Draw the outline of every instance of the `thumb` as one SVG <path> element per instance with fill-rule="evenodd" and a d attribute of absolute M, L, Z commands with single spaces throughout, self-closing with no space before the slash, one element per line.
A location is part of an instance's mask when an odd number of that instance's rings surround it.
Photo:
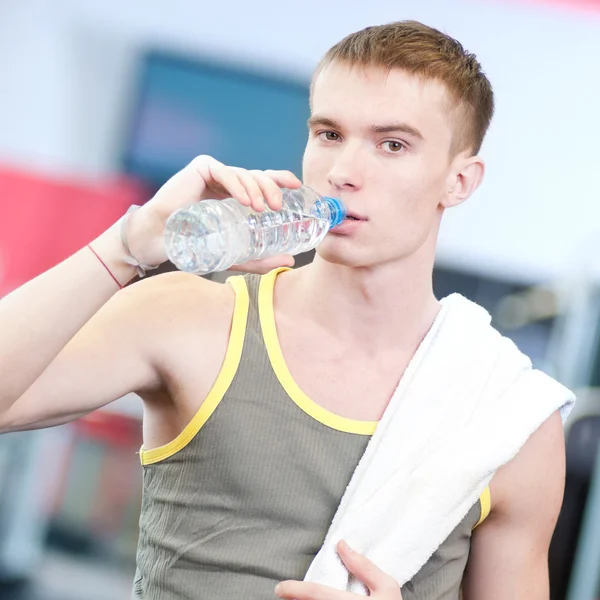
<path fill-rule="evenodd" d="M 337 544 L 338 553 L 348 570 L 372 592 L 382 592 L 386 591 L 395 592 L 400 590 L 399 586 L 395 579 L 383 571 L 374 563 L 365 556 L 353 550 L 346 542 L 342 540 Z"/>

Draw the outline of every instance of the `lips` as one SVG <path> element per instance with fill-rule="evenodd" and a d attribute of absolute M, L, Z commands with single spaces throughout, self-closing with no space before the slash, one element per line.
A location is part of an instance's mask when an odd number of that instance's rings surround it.
<path fill-rule="evenodd" d="M 352 234 L 361 228 L 360 224 L 368 221 L 368 219 L 362 216 L 355 213 L 349 212 L 344 220 L 339 224 L 330 230 L 330 233 L 337 235 L 347 236 Z"/>
<path fill-rule="evenodd" d="M 361 221 L 366 221 L 367 219 L 355 213 L 349 212 L 348 212 L 346 216 L 346 220 Z"/>

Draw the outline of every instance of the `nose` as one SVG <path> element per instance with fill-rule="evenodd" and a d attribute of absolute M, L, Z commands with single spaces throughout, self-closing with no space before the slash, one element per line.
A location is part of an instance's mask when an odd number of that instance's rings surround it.
<path fill-rule="evenodd" d="M 344 147 L 340 148 L 330 169 L 328 175 L 328 181 L 331 186 L 340 191 L 345 190 L 354 190 L 359 189 L 362 185 L 362 169 L 358 149 L 347 143 Z"/>

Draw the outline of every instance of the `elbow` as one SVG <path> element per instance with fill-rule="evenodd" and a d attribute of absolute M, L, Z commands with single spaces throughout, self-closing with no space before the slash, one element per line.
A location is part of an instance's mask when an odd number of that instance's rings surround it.
<path fill-rule="evenodd" d="M 19 430 L 18 424 L 16 423 L 13 415 L 14 411 L 9 410 L 2 410 L 0 413 L 0 435 L 17 431 Z"/>
<path fill-rule="evenodd" d="M 0 415 L 0 435 L 17 431 L 13 424 L 12 424 L 8 421 L 4 419 L 4 415 Z"/>
<path fill-rule="evenodd" d="M 13 432 L 24 431 L 35 428 L 35 427 L 26 416 L 21 409 L 22 408 L 18 400 L 7 409 L 0 410 L 0 435 Z"/>

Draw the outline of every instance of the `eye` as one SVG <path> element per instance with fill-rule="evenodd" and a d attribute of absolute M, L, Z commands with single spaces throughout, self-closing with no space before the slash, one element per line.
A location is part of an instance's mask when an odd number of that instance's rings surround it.
<path fill-rule="evenodd" d="M 382 146 L 387 153 L 399 153 L 407 147 L 401 142 L 396 140 L 389 140 L 384 142 L 383 142 Z"/>
<path fill-rule="evenodd" d="M 335 132 L 331 131 L 324 131 L 317 134 L 318 138 L 324 141 L 330 141 L 334 142 L 339 140 L 340 138 L 339 134 Z"/>

